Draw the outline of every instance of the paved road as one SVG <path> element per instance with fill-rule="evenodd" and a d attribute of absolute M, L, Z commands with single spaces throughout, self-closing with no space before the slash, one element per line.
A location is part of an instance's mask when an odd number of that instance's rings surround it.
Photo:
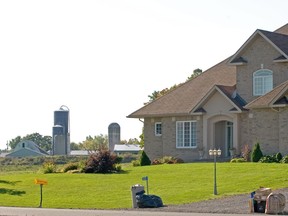
<path fill-rule="evenodd" d="M 114 216 L 118 215 L 133 216 L 223 216 L 223 214 L 197 213 L 170 212 L 150 211 L 133 211 L 129 210 L 129 211 L 125 210 L 121 211 L 117 210 L 83 210 L 61 209 L 56 209 L 34 208 L 28 208 L 0 207 L 0 216 Z M 225 214 L 225 216 L 247 216 L 247 214 Z"/>

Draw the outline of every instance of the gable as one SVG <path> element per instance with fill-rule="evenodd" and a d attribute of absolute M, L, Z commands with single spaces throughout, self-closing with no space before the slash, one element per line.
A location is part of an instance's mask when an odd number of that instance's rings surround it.
<path fill-rule="evenodd" d="M 250 59 L 247 56 L 247 51 L 252 50 L 256 53 L 264 55 L 266 54 L 265 49 L 270 51 L 269 52 L 273 51 L 275 52 L 272 60 L 275 62 L 288 62 L 288 35 L 272 32 L 261 30 L 256 30 L 249 38 L 231 58 L 229 61 L 230 66 L 231 65 L 243 65 L 248 63 Z M 255 47 L 255 43 L 257 44 Z M 261 43 L 260 45 L 259 47 L 259 43 Z"/>
<path fill-rule="evenodd" d="M 225 98 L 224 97 L 220 92 L 216 91 L 211 96 L 207 102 L 206 102 L 203 107 L 205 111 L 206 109 L 207 114 L 228 113 L 227 112 L 235 107 Z"/>
<path fill-rule="evenodd" d="M 193 114 L 211 113 L 236 112 L 238 113 L 245 109 L 242 107 L 247 103 L 237 94 L 235 86 L 224 86 L 218 85 L 213 87 L 210 91 L 191 112 Z"/>
<path fill-rule="evenodd" d="M 250 109 L 263 108 L 276 107 L 280 107 L 287 106 L 288 104 L 288 81 L 286 81 L 284 82 L 275 88 L 273 90 L 262 96 L 257 98 L 251 102 L 246 105 L 245 108 Z"/>

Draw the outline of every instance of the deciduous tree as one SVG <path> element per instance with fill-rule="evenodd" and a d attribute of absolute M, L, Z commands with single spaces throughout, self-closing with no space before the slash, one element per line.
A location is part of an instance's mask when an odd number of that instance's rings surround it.
<path fill-rule="evenodd" d="M 10 140 L 8 144 L 11 149 L 14 149 L 18 143 L 24 140 L 29 140 L 34 142 L 41 148 L 46 151 L 51 150 L 52 144 L 52 137 L 50 136 L 44 136 L 38 133 L 33 133 L 25 136 L 24 137 L 18 136 L 15 138 L 11 140 Z"/>
<path fill-rule="evenodd" d="M 98 151 L 99 150 L 108 149 L 108 136 L 106 135 L 101 134 L 93 137 L 91 136 L 87 136 L 85 142 L 84 140 L 81 144 L 80 142 L 80 148 L 84 150 L 86 150 L 90 153 L 93 153 Z"/>

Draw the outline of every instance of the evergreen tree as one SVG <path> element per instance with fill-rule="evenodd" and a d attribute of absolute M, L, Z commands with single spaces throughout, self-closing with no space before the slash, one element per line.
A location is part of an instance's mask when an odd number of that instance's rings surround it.
<path fill-rule="evenodd" d="M 144 166 L 151 165 L 151 161 L 145 152 L 146 151 L 142 151 L 140 159 L 140 166 Z"/>
<path fill-rule="evenodd" d="M 263 154 L 260 148 L 260 145 L 258 141 L 254 146 L 253 150 L 251 154 L 251 161 L 254 162 L 258 162 L 263 156 Z"/>

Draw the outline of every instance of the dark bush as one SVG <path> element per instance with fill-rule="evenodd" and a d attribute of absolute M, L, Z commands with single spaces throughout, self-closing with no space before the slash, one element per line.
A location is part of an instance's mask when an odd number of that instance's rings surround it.
<path fill-rule="evenodd" d="M 272 155 L 267 155 L 262 157 L 261 157 L 259 161 L 259 162 L 264 163 L 278 163 L 278 162 L 275 155 L 270 156 Z"/>
<path fill-rule="evenodd" d="M 254 146 L 254 147 L 251 154 L 251 161 L 254 162 L 258 162 L 263 156 L 263 154 L 260 148 L 260 144 L 257 142 Z"/>
<path fill-rule="evenodd" d="M 119 168 L 116 168 L 117 162 L 119 162 L 119 160 L 116 154 L 112 153 L 108 150 L 103 150 L 100 150 L 93 154 L 91 154 L 86 163 L 86 165 L 84 169 L 82 170 L 86 173 L 108 173 L 117 172 Z"/>
<path fill-rule="evenodd" d="M 276 153 L 278 154 L 272 155 L 263 156 L 259 161 L 259 162 L 266 163 L 280 163 L 280 162 L 282 158 L 282 154 L 280 153 Z"/>
<path fill-rule="evenodd" d="M 140 166 L 144 166 L 151 165 L 151 161 L 145 152 L 146 151 L 142 151 L 141 153 L 140 160 Z"/>
<path fill-rule="evenodd" d="M 280 164 L 280 162 L 283 157 L 281 153 L 279 152 L 278 152 L 275 157 L 276 157 L 278 163 L 279 162 Z"/>

